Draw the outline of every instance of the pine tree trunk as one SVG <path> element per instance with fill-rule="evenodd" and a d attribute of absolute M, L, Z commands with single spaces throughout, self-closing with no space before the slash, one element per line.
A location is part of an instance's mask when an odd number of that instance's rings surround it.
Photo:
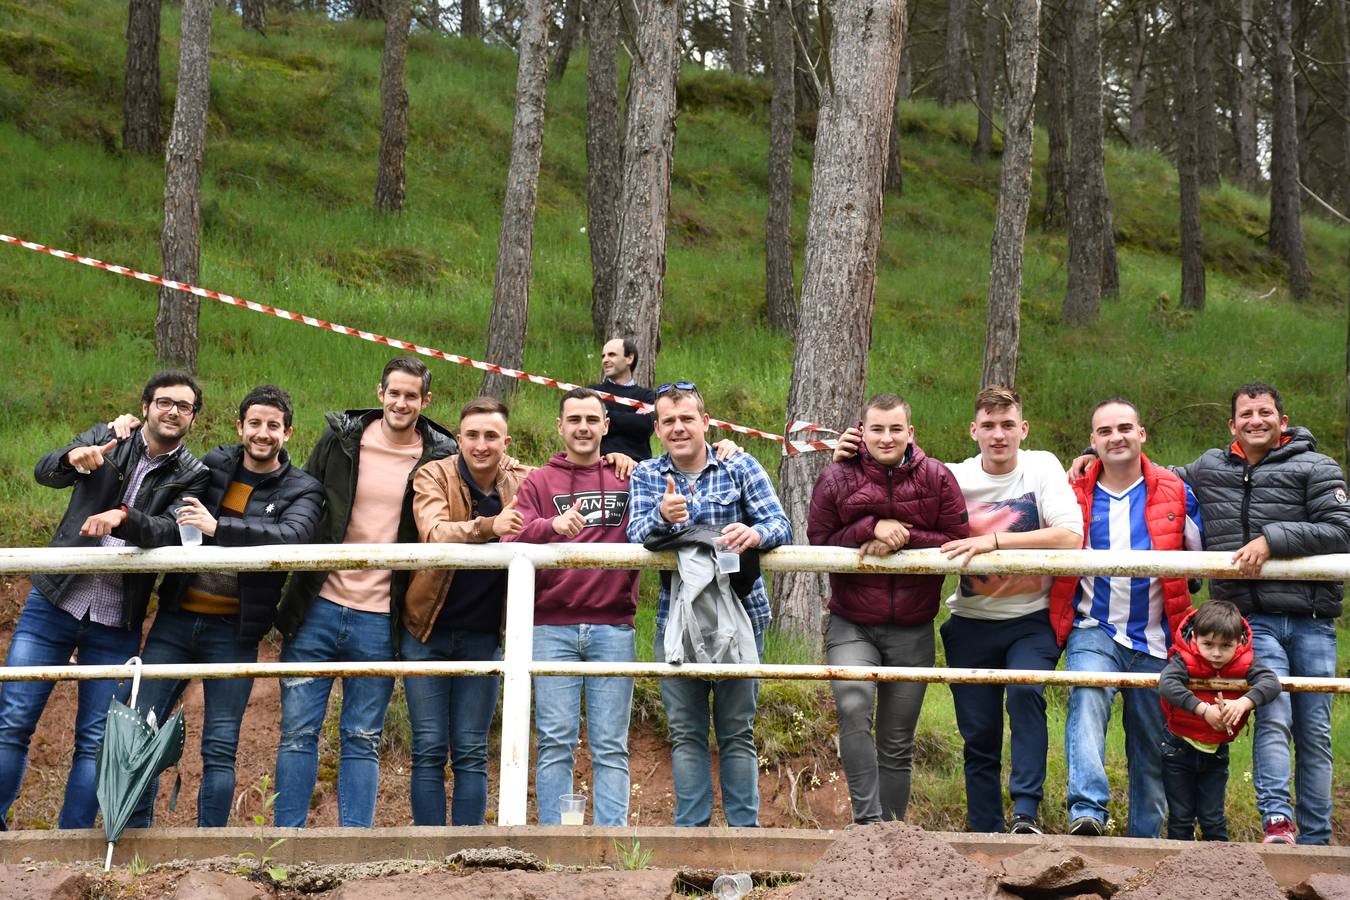
<path fill-rule="evenodd" d="M 526 0 L 522 13 L 518 49 L 518 72 L 511 148 L 486 353 L 488 361 L 518 369 L 522 367 L 527 328 L 529 293 L 532 269 L 532 232 L 534 223 L 544 129 L 548 65 L 547 56 L 550 13 L 548 0 Z M 479 393 L 505 400 L 510 396 L 519 381 L 501 375 L 486 373 Z"/>
<path fill-rule="evenodd" d="M 816 59 L 820 50 L 818 29 L 813 26 L 807 0 L 794 0 L 793 5 L 794 20 L 800 39 L 796 44 L 797 60 L 797 107 L 803 110 L 814 110 L 820 108 L 821 98 L 810 73 L 815 67 Z"/>
<path fill-rule="evenodd" d="M 1275 38 L 1272 77 L 1272 103 L 1274 111 L 1271 146 L 1271 207 L 1269 229 L 1270 247 L 1285 259 L 1288 265 L 1291 293 L 1299 300 L 1308 297 L 1311 291 L 1311 277 L 1308 267 L 1302 229 L 1298 161 L 1299 156 L 1297 126 L 1295 119 L 1294 70 L 1291 42 L 1292 23 L 1291 0 L 1271 0 L 1271 30 Z"/>
<path fill-rule="evenodd" d="M 1200 94 L 1196 82 L 1200 37 L 1197 30 L 1204 21 L 1196 6 L 1206 0 L 1177 0 L 1177 20 L 1173 29 L 1176 42 L 1177 73 L 1176 94 L 1177 167 L 1179 180 L 1182 266 L 1180 308 L 1198 311 L 1205 307 L 1205 277 L 1199 196 L 1201 178 L 1198 140 Z"/>
<path fill-rule="evenodd" d="M 748 73 L 749 69 L 748 54 L 748 34 L 745 4 L 749 0 L 729 0 L 731 29 L 730 34 L 730 49 L 729 60 L 731 68 L 734 73 L 743 75 Z"/>
<path fill-rule="evenodd" d="M 242 27 L 246 30 L 264 34 L 266 30 L 266 15 L 265 0 L 242 0 Z"/>
<path fill-rule="evenodd" d="M 1194 56 L 1194 76 L 1196 84 L 1195 131 L 1198 176 L 1202 185 L 1215 186 L 1219 185 L 1218 135 L 1216 81 L 1214 69 L 1214 31 L 1216 27 L 1214 4 L 1217 0 L 1194 0 L 1195 27 Z"/>
<path fill-rule="evenodd" d="M 1046 36 L 1047 51 L 1044 58 L 1045 116 L 1048 150 L 1045 172 L 1045 199 L 1042 216 L 1042 227 L 1048 229 L 1063 228 L 1067 223 L 1066 199 L 1068 176 L 1069 137 L 1068 64 L 1068 30 L 1069 0 L 1057 0 L 1042 7 L 1043 32 Z"/>
<path fill-rule="evenodd" d="M 912 73 L 912 55 L 909 51 L 909 7 L 907 3 L 902 14 L 902 42 L 901 58 L 896 88 L 896 108 L 893 113 L 888 145 L 887 162 L 884 184 L 884 191 L 898 196 L 903 195 L 903 149 L 899 105 L 901 101 L 909 99 Z"/>
<path fill-rule="evenodd" d="M 386 12 L 385 7 L 386 2 L 391 3 L 403 2 L 401 0 L 353 0 L 352 4 L 353 18 L 367 20 L 379 20 L 384 18 Z"/>
<path fill-rule="evenodd" d="M 478 0 L 461 0 L 460 36 L 471 38 L 482 38 L 484 31 L 482 14 Z"/>
<path fill-rule="evenodd" d="M 1260 189 L 1261 178 L 1258 160 L 1256 93 L 1257 69 L 1252 45 L 1253 35 L 1253 0 L 1239 0 L 1239 26 L 1233 109 L 1233 129 L 1238 182 L 1246 189 L 1254 192 Z"/>
<path fill-rule="evenodd" d="M 948 0 L 947 9 L 947 25 L 943 73 L 943 80 L 939 94 L 940 101 L 943 106 L 950 106 L 959 100 L 966 99 L 970 96 L 964 89 L 967 79 L 965 53 L 966 43 L 965 30 L 966 0 Z"/>
<path fill-rule="evenodd" d="M 770 0 L 772 98 L 770 112 L 770 142 L 768 158 L 768 204 L 766 220 L 766 307 L 769 325 L 776 330 L 791 335 L 796 330 L 797 314 L 793 268 L 792 223 L 793 199 L 793 143 L 795 132 L 795 96 L 794 69 L 796 56 L 790 0 Z"/>
<path fill-rule="evenodd" d="M 201 182 L 209 100 L 209 73 L 212 0 L 182 0 L 180 50 L 174 114 L 168 140 L 165 167 L 164 220 L 161 241 L 163 278 L 184 283 L 197 283 L 200 273 Z M 199 299 L 190 294 L 165 287 L 159 288 L 155 335 L 156 355 L 161 364 L 193 372 L 197 369 Z"/>
<path fill-rule="evenodd" d="M 129 4 L 123 114 L 123 147 L 127 152 L 149 154 L 161 153 L 163 143 L 162 106 L 159 63 L 159 45 L 161 10 L 161 0 L 132 0 Z"/>
<path fill-rule="evenodd" d="M 1134 39 L 1131 49 L 1131 78 L 1130 82 L 1128 135 L 1131 146 L 1140 150 L 1144 145 L 1144 136 L 1146 121 L 1146 105 L 1148 85 L 1148 47 L 1151 35 L 1152 13 L 1153 8 L 1151 3 L 1137 2 L 1134 7 L 1132 19 L 1134 34 Z"/>
<path fill-rule="evenodd" d="M 1070 12 L 1071 122 L 1072 135 L 1068 192 L 1069 254 L 1067 285 L 1063 308 L 1063 321 L 1077 327 L 1095 322 L 1099 314 L 1102 291 L 1105 222 L 1099 175 L 1103 158 L 1103 126 L 1101 64 L 1098 10 L 1096 0 L 1067 0 Z"/>
<path fill-rule="evenodd" d="M 639 52 L 630 70 L 628 110 L 623 151 L 623 174 L 617 261 L 618 277 L 615 302 L 611 308 L 605 333 L 634 340 L 640 352 L 636 378 L 639 384 L 652 384 L 659 339 L 666 260 L 666 234 L 670 201 L 670 182 L 675 140 L 676 89 L 679 71 L 680 0 L 642 0 L 638 40 Z"/>
<path fill-rule="evenodd" d="M 987 160 L 992 152 L 993 110 L 996 80 L 999 72 L 1000 53 L 999 42 L 1003 12 L 1003 0 L 984 0 L 984 24 L 981 61 L 977 86 L 978 128 L 973 154 L 976 160 Z"/>
<path fill-rule="evenodd" d="M 597 343 L 608 339 L 605 329 L 616 291 L 619 205 L 621 197 L 622 149 L 620 133 L 617 59 L 619 44 L 619 8 L 617 0 L 584 0 L 588 50 L 587 91 L 587 184 L 588 234 L 592 274 L 592 313 L 593 335 Z"/>
<path fill-rule="evenodd" d="M 987 299 L 987 320 L 982 385 L 1001 384 L 1012 387 L 1016 382 L 1020 337 L 1020 303 L 1025 235 L 1031 195 L 1036 82 L 1039 46 L 1039 0 L 1007 0 L 1009 27 L 1007 52 L 1008 94 L 1006 101 L 1001 184 L 991 251 L 991 271 Z"/>
<path fill-rule="evenodd" d="M 894 101 L 900 51 L 903 0 L 838 0 L 833 9 L 834 23 L 830 54 L 834 74 L 832 91 L 822 98 L 810 199 L 801 310 L 788 403 L 788 417 L 801 417 L 813 422 L 845 424 L 855 418 L 864 398 L 875 296 L 876 258 L 880 235 L 885 147 Z M 825 578 L 815 573 L 789 573 L 776 581 L 775 610 L 781 624 L 819 643 Z M 786 457 L 780 467 L 780 492 L 799 540 L 805 535 L 810 495 L 817 475 L 828 460 L 828 454 L 813 453 Z"/>
<path fill-rule="evenodd" d="M 899 76 L 897 80 L 897 99 L 902 101 L 910 99 L 913 85 L 913 55 L 910 51 L 910 6 L 906 2 L 902 17 L 902 51 Z"/>
<path fill-rule="evenodd" d="M 582 0 L 566 0 L 563 27 L 559 35 L 549 73 L 550 80 L 561 81 L 565 74 L 570 60 L 570 56 L 574 50 L 582 27 Z"/>
<path fill-rule="evenodd" d="M 1340 178 L 1344 195 L 1342 202 L 1344 211 L 1350 215 L 1350 71 L 1346 71 L 1341 79 L 1342 101 L 1341 123 L 1342 129 L 1342 165 Z M 1334 0 L 1335 26 L 1342 59 L 1350 61 L 1350 0 Z"/>
<path fill-rule="evenodd" d="M 381 131 L 375 199 L 375 209 L 384 212 L 401 212 L 405 201 L 405 162 L 408 128 L 408 95 L 405 82 L 405 66 L 411 14 L 411 0 L 386 0 L 386 27 L 381 72 Z"/>

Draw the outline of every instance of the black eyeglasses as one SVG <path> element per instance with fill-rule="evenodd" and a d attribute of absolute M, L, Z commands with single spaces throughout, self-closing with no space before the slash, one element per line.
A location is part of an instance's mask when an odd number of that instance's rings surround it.
<path fill-rule="evenodd" d="M 152 401 L 155 408 L 162 412 L 166 412 L 176 407 L 179 413 L 183 415 L 191 415 L 195 413 L 196 407 L 194 402 L 188 401 L 176 401 L 171 398 L 162 396 L 156 398 Z"/>
<path fill-rule="evenodd" d="M 656 389 L 655 395 L 659 396 L 673 389 L 698 392 L 695 383 L 688 381 L 678 381 L 664 384 Z"/>

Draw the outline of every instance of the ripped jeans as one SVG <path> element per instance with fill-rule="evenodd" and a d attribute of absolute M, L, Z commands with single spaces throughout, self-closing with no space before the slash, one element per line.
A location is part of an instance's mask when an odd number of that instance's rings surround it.
<path fill-rule="evenodd" d="M 340 753 L 337 782 L 339 825 L 346 827 L 370 827 L 373 822 L 379 776 L 379 750 L 385 717 L 394 686 L 393 677 L 342 677 L 342 710 L 339 723 Z M 317 778 L 319 739 L 334 678 L 328 677 L 289 677 L 281 679 L 281 734 L 276 763 L 275 825 L 279 827 L 304 827 Z M 284 662 L 386 661 L 394 659 L 389 615 L 350 609 L 318 596 L 294 638 L 285 642 L 279 660 Z"/>

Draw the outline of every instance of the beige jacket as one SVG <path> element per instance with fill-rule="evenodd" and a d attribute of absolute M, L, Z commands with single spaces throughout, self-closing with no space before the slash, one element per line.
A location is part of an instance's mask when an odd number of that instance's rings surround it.
<path fill-rule="evenodd" d="M 484 543 L 498 539 L 492 528 L 496 517 L 472 516 L 470 491 L 460 475 L 458 454 L 423 465 L 414 477 L 413 511 L 420 541 L 444 543 Z M 404 628 L 421 642 L 427 642 L 447 596 L 455 569 L 424 569 L 414 572 L 407 591 L 401 619 Z M 503 456 L 494 486 L 504 507 L 514 499 L 524 479 L 535 468 L 523 464 L 509 456 Z"/>

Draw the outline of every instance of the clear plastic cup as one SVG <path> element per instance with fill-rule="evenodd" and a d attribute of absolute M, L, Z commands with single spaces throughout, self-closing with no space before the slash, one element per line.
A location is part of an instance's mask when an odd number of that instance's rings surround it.
<path fill-rule="evenodd" d="M 713 883 L 712 895 L 720 900 L 739 900 L 750 892 L 754 886 L 751 876 L 747 873 L 736 873 L 718 876 Z"/>
<path fill-rule="evenodd" d="M 714 543 L 716 550 L 716 564 L 718 572 L 722 574 L 731 574 L 740 572 L 740 558 L 739 554 L 729 549 L 724 540 L 719 540 Z"/>
<path fill-rule="evenodd" d="M 182 546 L 194 546 L 201 545 L 203 541 L 202 532 L 196 526 L 179 522 L 178 527 Z M 191 505 L 185 505 L 177 510 L 191 509 Z M 191 500 L 196 498 L 186 495 L 181 499 L 186 500 Z"/>
<path fill-rule="evenodd" d="M 585 794 L 568 793 L 560 796 L 559 801 L 560 820 L 562 825 L 583 825 L 587 799 Z"/>

